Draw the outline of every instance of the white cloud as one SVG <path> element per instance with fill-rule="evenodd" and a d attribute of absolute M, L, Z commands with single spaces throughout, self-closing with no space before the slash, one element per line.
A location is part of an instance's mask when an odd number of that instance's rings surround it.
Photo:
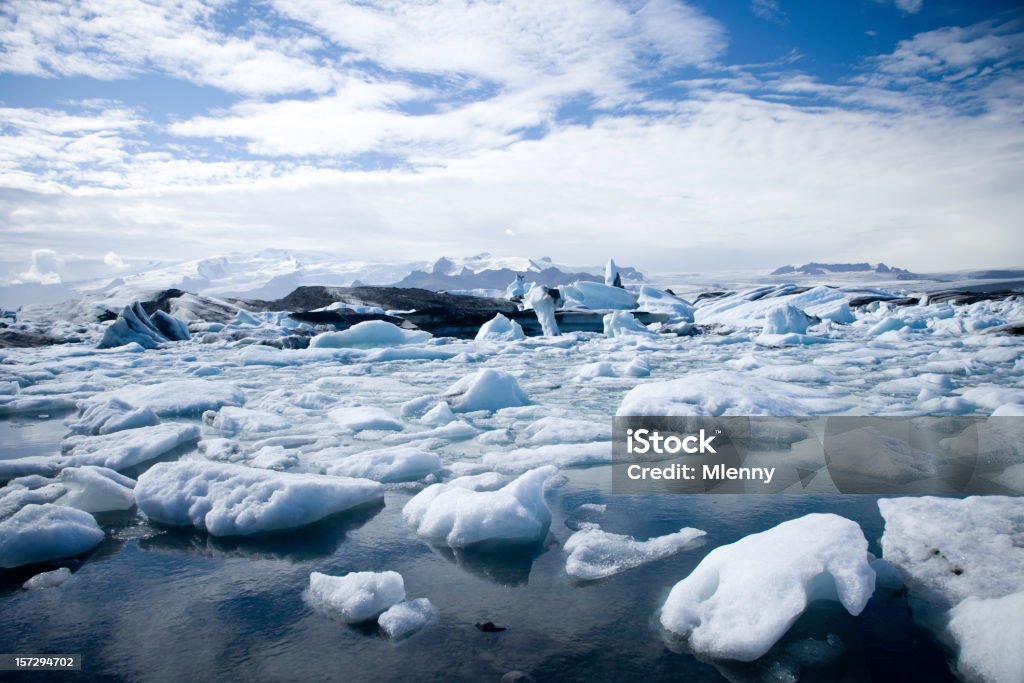
<path fill-rule="evenodd" d="M 788 22 L 788 18 L 777 0 L 752 0 L 751 5 L 751 10 L 755 15 L 778 24 L 784 24 Z"/>
<path fill-rule="evenodd" d="M 308 91 L 324 92 L 332 88 L 334 73 L 305 54 L 310 43 L 301 37 L 271 38 L 263 34 L 247 39 L 221 33 L 211 27 L 220 2 L 197 0 L 173 0 L 159 4 L 137 0 L 9 0 L 0 6 L 0 71 L 49 77 L 83 75 L 101 79 L 129 78 L 150 71 L 164 72 L 174 77 L 245 94 L 270 94 Z"/>
<path fill-rule="evenodd" d="M 39 284 L 61 284 L 61 271 L 64 265 L 63 261 L 53 249 L 34 249 L 31 253 L 29 270 L 21 274 L 16 282 Z"/>

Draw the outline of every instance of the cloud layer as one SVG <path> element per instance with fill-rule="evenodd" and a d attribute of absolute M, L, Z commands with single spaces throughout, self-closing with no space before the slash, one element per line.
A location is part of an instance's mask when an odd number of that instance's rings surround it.
<path fill-rule="evenodd" d="M 691 4 L 666 0 L 573 3 L 525 2 L 276 0 L 259 6 L 221 1 L 12 0 L 0 7 L 0 71 L 10 84 L 77 77 L 132 86 L 132 96 L 18 104 L 6 84 L 0 114 L 0 225 L 7 251 L 28 257 L 34 249 L 169 258 L 256 247 L 326 248 L 363 257 L 407 259 L 474 251 L 554 256 L 563 261 L 599 261 L 613 252 L 646 267 L 686 270 L 770 265 L 809 258 L 886 260 L 917 269 L 1009 265 L 1019 259 L 1024 171 L 1024 32 L 1016 19 L 1004 17 L 910 34 L 887 50 L 858 60 L 843 78 L 826 78 L 802 66 L 798 50 L 757 66 L 735 63 L 728 24 Z M 169 112 L 137 92 L 171 78 L 196 88 L 188 113 Z M 749 19 L 789 30 L 795 23 L 777 2 L 752 4 Z M 894 19 L 923 10 L 919 1 L 888 9 Z M 51 273 L 42 255 L 30 275 L 37 282 Z M 203 105 L 211 87 L 229 98 Z"/>

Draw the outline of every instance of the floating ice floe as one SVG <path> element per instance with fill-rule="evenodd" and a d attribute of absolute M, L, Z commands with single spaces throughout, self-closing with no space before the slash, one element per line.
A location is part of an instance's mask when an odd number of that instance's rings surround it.
<path fill-rule="evenodd" d="M 611 439 L 611 426 L 607 423 L 595 423 L 590 421 L 556 417 L 544 417 L 532 423 L 524 429 L 523 433 L 532 445 L 542 445 L 599 441 L 607 441 Z"/>
<path fill-rule="evenodd" d="M 826 338 L 811 336 L 806 334 L 810 320 L 804 312 L 788 304 L 783 304 L 772 308 L 765 312 L 765 321 L 761 333 L 755 340 L 759 345 L 776 347 L 796 345 L 802 345 L 829 342 Z"/>
<path fill-rule="evenodd" d="M 61 461 L 64 466 L 77 466 L 90 465 L 104 467 L 118 471 L 130 468 L 156 458 L 177 447 L 197 440 L 200 435 L 199 425 L 178 423 L 164 423 L 152 426 L 126 430 L 95 436 L 71 436 L 60 445 L 64 455 Z"/>
<path fill-rule="evenodd" d="M 49 504 L 23 506 L 19 511 L 0 523 L 0 567 L 9 568 L 78 556 L 96 547 L 105 536 L 91 514 L 74 508 Z"/>
<path fill-rule="evenodd" d="M 547 337 L 559 336 L 560 332 L 556 321 L 555 312 L 557 305 L 557 298 L 552 290 L 544 286 L 534 285 L 527 293 L 524 299 L 524 307 L 534 310 L 542 329 L 543 335 Z"/>
<path fill-rule="evenodd" d="M 716 658 L 752 661 L 766 653 L 786 632 L 812 601 L 820 599 L 837 600 L 853 615 L 859 615 L 874 591 L 875 575 L 868 562 L 867 541 L 857 523 L 833 514 L 810 514 L 712 550 L 688 576 L 673 587 L 661 610 L 660 621 L 666 630 L 684 638 L 695 652 Z"/>
<path fill-rule="evenodd" d="M 619 309 L 628 310 L 637 309 L 637 297 L 624 289 L 600 283 L 584 281 L 577 281 L 570 285 L 559 287 L 559 291 L 565 302 L 566 307 L 596 310 L 614 310 Z"/>
<path fill-rule="evenodd" d="M 328 413 L 328 417 L 334 422 L 343 427 L 352 431 L 375 430 L 389 430 L 400 431 L 404 428 L 403 423 L 386 410 L 382 408 L 370 406 L 346 406 L 333 409 Z"/>
<path fill-rule="evenodd" d="M 383 499 L 383 485 L 369 480 L 309 474 L 286 473 L 235 465 L 194 460 L 157 464 L 140 476 L 135 491 L 138 508 L 149 518 L 156 522 L 172 526 L 192 526 L 216 536 L 241 536 L 276 532 L 308 525 L 333 514 Z"/>
<path fill-rule="evenodd" d="M 597 528 L 584 528 L 572 534 L 562 547 L 566 553 L 566 573 L 575 578 L 592 580 L 611 576 L 699 545 L 701 537 L 707 533 L 702 530 L 686 527 L 677 532 L 640 542 L 631 536 L 610 533 Z"/>
<path fill-rule="evenodd" d="M 358 323 L 347 329 L 339 332 L 327 332 L 314 336 L 310 341 L 310 348 L 367 348 L 390 347 L 423 343 L 430 340 L 432 336 L 428 331 L 404 329 L 386 321 L 378 320 L 371 320 Z"/>
<path fill-rule="evenodd" d="M 656 334 L 648 329 L 635 318 L 632 314 L 627 311 L 614 311 L 603 316 L 603 332 L 606 337 L 626 337 L 633 336 L 650 337 Z"/>
<path fill-rule="evenodd" d="M 515 341 L 525 339 L 526 335 L 518 322 L 509 319 L 499 312 L 496 316 L 482 326 L 475 337 L 475 341 Z"/>
<path fill-rule="evenodd" d="M 917 620 L 951 642 L 957 658 L 957 669 L 965 679 L 981 681 L 1020 681 L 1024 672 L 1024 651 L 1018 646 L 1024 639 L 1024 497 L 981 496 L 961 499 L 931 497 L 883 499 L 877 501 L 886 524 L 881 543 L 885 559 L 899 569 L 908 588 L 911 608 Z"/>
<path fill-rule="evenodd" d="M 136 481 L 105 467 L 85 466 L 64 468 L 53 478 L 33 482 L 41 486 L 55 485 L 65 492 L 53 502 L 57 504 L 69 506 L 91 513 L 125 510 L 132 508 L 135 504 L 133 489 Z"/>
<path fill-rule="evenodd" d="M 453 548 L 462 548 L 479 544 L 514 544 L 531 543 L 541 540 L 547 532 L 551 521 L 551 513 L 544 499 L 544 488 L 547 480 L 558 471 L 554 466 L 548 465 L 528 471 L 498 490 L 490 491 L 478 491 L 442 483 L 431 485 L 412 498 L 403 509 L 403 517 L 420 536 L 433 543 L 445 544 Z"/>
<path fill-rule="evenodd" d="M 170 341 L 185 341 L 189 339 L 189 333 L 186 325 L 180 321 L 161 311 L 157 311 L 150 317 L 139 301 L 122 309 L 115 321 L 107 327 L 98 345 L 100 349 L 120 347 L 134 342 L 144 348 L 151 349 Z"/>
<path fill-rule="evenodd" d="M 597 441 L 588 443 L 554 444 L 536 447 L 487 452 L 482 456 L 481 463 L 503 474 L 518 474 L 546 464 L 552 464 L 559 468 L 569 468 L 588 467 L 612 463 L 612 443 L 608 441 Z"/>
<path fill-rule="evenodd" d="M 638 309 L 649 313 L 668 315 L 672 320 L 693 323 L 695 307 L 690 302 L 666 292 L 647 285 L 641 285 L 637 303 Z"/>
<path fill-rule="evenodd" d="M 638 385 L 626 394 L 617 412 L 621 416 L 710 416 L 739 415 L 798 416 L 841 413 L 854 406 L 851 402 L 835 396 L 824 388 L 800 386 L 732 371 L 719 370 L 692 373 L 680 379 Z"/>
<path fill-rule="evenodd" d="M 505 372 L 488 368 L 466 376 L 451 385 L 443 396 L 454 412 L 495 411 L 503 408 L 529 405 L 529 400 L 520 387 L 515 377 Z"/>
<path fill-rule="evenodd" d="M 203 421 L 210 425 L 215 429 L 224 434 L 232 434 L 243 433 L 250 434 L 281 430 L 289 426 L 290 422 L 281 416 L 262 411 L 239 407 L 227 406 L 217 411 L 208 411 L 203 414 Z"/>
<path fill-rule="evenodd" d="M 63 584 L 72 577 L 72 573 L 69 568 L 64 567 L 51 571 L 43 572 L 32 577 L 25 582 L 22 587 L 28 590 L 34 590 L 57 587 Z"/>
<path fill-rule="evenodd" d="M 105 400 L 85 403 L 83 412 L 79 418 L 68 425 L 72 431 L 79 434 L 92 435 L 107 434 L 128 429 L 157 425 L 161 419 L 148 407 L 139 408 L 115 397 L 111 397 Z"/>
<path fill-rule="evenodd" d="M 352 572 L 342 576 L 333 576 L 317 572 L 311 572 L 309 586 L 306 594 L 307 600 L 316 608 L 332 615 L 347 623 L 360 623 L 373 619 L 392 606 L 404 600 L 406 596 L 403 577 L 396 571 L 383 572 Z"/>
<path fill-rule="evenodd" d="M 12 396 L 0 396 L 0 416 L 27 413 L 48 413 L 69 410 L 77 406 L 76 400 L 62 396 L 33 396 L 16 395 Z"/>
<path fill-rule="evenodd" d="M 420 419 L 421 424 L 437 427 L 446 425 L 456 420 L 455 416 L 449 405 L 446 401 L 441 401 L 436 405 L 425 413 Z"/>
<path fill-rule="evenodd" d="M 366 451 L 342 457 L 326 468 L 326 474 L 337 476 L 358 477 L 386 483 L 414 481 L 439 471 L 442 466 L 441 460 L 436 453 L 412 446 L 398 446 L 389 448 Z"/>
<path fill-rule="evenodd" d="M 400 602 L 393 605 L 381 614 L 378 618 L 378 623 L 385 636 L 393 640 L 399 640 L 412 635 L 437 619 L 437 611 L 428 598 L 419 598 L 413 600 Z"/>
<path fill-rule="evenodd" d="M 112 399 L 118 399 L 137 408 L 148 408 L 161 417 L 199 417 L 204 411 L 217 410 L 225 406 L 242 406 L 245 401 L 245 396 L 238 388 L 228 382 L 194 379 L 190 380 L 171 380 L 161 383 L 132 385 L 98 395 L 82 402 L 79 406 L 86 411 L 95 403 L 104 403 Z"/>

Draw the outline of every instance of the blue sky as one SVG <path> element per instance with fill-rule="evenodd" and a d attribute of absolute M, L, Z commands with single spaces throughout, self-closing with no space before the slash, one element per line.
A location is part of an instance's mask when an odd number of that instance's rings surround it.
<path fill-rule="evenodd" d="M 0 5 L 0 236 L 4 249 L 0 279 L 54 282 L 68 263 L 90 259 L 108 273 L 135 259 L 175 260 L 270 247 L 321 249 L 360 258 L 406 260 L 480 252 L 551 257 L 569 263 L 601 262 L 609 255 L 644 268 L 677 271 L 756 267 L 810 260 L 883 260 L 919 270 L 1024 265 L 1024 77 L 1024 13 L 1011 2 L 745 0 L 683 3 L 672 0 L 533 2 L 286 0 L 262 1 L 10 0 Z"/>

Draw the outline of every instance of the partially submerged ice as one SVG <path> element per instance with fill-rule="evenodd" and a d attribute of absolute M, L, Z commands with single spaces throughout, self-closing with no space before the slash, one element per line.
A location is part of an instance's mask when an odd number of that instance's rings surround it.
<path fill-rule="evenodd" d="M 1024 650 L 1019 645 L 1024 639 L 1024 498 L 1004 496 L 979 496 L 960 499 L 930 497 L 882 499 L 877 502 L 885 522 L 885 530 L 881 542 L 885 559 L 898 568 L 909 590 L 910 602 L 915 618 L 950 644 L 957 660 L 957 670 L 966 681 L 1024 681 Z"/>
<path fill-rule="evenodd" d="M 404 600 L 406 596 L 403 577 L 396 571 L 383 572 L 352 572 L 342 576 L 334 576 L 312 571 L 306 596 L 308 601 L 315 607 L 348 623 L 359 623 L 373 619 L 392 606 Z"/>
<path fill-rule="evenodd" d="M 565 543 L 563 549 L 567 553 L 566 572 L 572 577 L 585 580 L 599 579 L 617 574 L 653 561 L 667 557 L 698 545 L 706 532 L 695 528 L 685 527 L 674 533 L 639 541 L 630 536 L 610 533 L 597 528 L 583 528 L 573 534 Z"/>
<path fill-rule="evenodd" d="M 393 640 L 399 640 L 410 636 L 437 619 L 437 611 L 428 598 L 419 598 L 413 600 L 405 601 L 395 604 L 382 613 L 378 618 L 378 623 L 385 636 Z"/>
<path fill-rule="evenodd" d="M 358 323 L 347 329 L 339 332 L 327 332 L 314 336 L 310 341 L 310 348 L 367 348 L 390 347 L 428 342 L 432 337 L 431 333 L 425 331 L 404 329 L 387 321 L 377 320 L 371 320 Z"/>
<path fill-rule="evenodd" d="M 443 483 L 433 484 L 412 498 L 403 509 L 403 517 L 421 537 L 431 542 L 461 548 L 481 544 L 525 544 L 540 541 L 546 534 L 551 522 L 551 513 L 544 499 L 544 488 L 547 481 L 558 470 L 553 466 L 547 465 L 526 472 L 500 489 L 492 491 L 478 491 Z"/>
<path fill-rule="evenodd" d="M 810 514 L 712 550 L 688 576 L 673 587 L 660 612 L 660 623 L 667 631 L 685 638 L 695 652 L 714 658 L 752 661 L 762 656 L 784 635 L 812 601 L 821 599 L 838 600 L 852 616 L 860 614 L 874 591 L 875 573 L 868 563 L 867 542 L 859 526 L 852 521 L 833 514 Z"/>
<path fill-rule="evenodd" d="M 466 376 L 454 383 L 443 395 L 454 412 L 494 411 L 502 408 L 523 406 L 529 404 L 529 400 L 520 387 L 515 377 L 505 372 L 488 368 Z"/>
<path fill-rule="evenodd" d="M 526 338 L 525 332 L 518 322 L 510 319 L 498 312 L 493 319 L 482 325 L 475 337 L 475 341 L 514 341 L 521 340 Z"/>
<path fill-rule="evenodd" d="M 384 490 L 381 484 L 365 479 L 279 472 L 236 465 L 193 460 L 157 464 L 140 476 L 135 491 L 138 508 L 149 518 L 156 522 L 172 526 L 192 526 L 216 536 L 243 536 L 276 532 L 308 525 L 333 514 L 383 499 Z"/>
<path fill-rule="evenodd" d="M 103 532 L 90 514 L 74 508 L 48 504 L 28 504 L 0 523 L 0 568 L 10 568 L 78 556 L 96 547 L 104 538 Z"/>

